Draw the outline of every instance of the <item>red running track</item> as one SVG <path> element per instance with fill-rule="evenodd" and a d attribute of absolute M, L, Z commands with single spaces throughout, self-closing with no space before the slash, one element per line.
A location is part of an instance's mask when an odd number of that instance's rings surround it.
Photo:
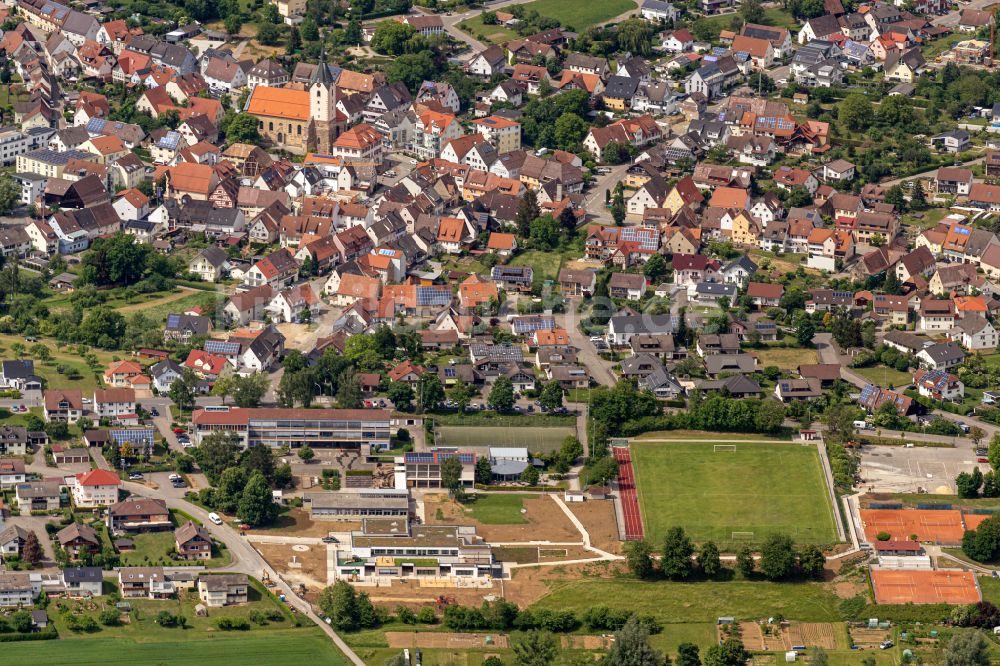
<path fill-rule="evenodd" d="M 613 447 L 613 454 L 619 465 L 618 484 L 620 499 L 623 515 L 625 533 L 624 540 L 642 540 L 644 536 L 640 507 L 636 490 L 634 473 L 631 461 L 630 452 L 627 447 Z"/>

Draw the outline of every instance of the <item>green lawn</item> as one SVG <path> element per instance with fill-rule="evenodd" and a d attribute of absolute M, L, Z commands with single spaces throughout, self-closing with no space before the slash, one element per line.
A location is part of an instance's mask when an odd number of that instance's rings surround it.
<path fill-rule="evenodd" d="M 165 322 L 167 315 L 174 313 L 182 313 L 186 310 L 200 305 L 206 312 L 206 316 L 213 316 L 216 304 L 221 300 L 221 295 L 214 292 L 196 291 L 175 300 L 161 299 L 139 306 L 133 305 L 125 307 L 126 316 L 131 313 L 140 312 L 147 317 L 156 322 Z"/>
<path fill-rule="evenodd" d="M 481 34 L 484 42 L 501 44 L 513 39 L 517 36 L 512 30 L 500 25 L 485 25 L 482 21 L 482 13 L 472 18 L 464 21 L 459 24 L 460 29 L 479 39 Z"/>
<path fill-rule="evenodd" d="M 538 495 L 524 494 L 477 494 L 475 501 L 470 504 L 466 511 L 473 518 L 482 524 L 524 524 L 528 522 L 521 513 L 524 499 L 536 499 Z"/>
<path fill-rule="evenodd" d="M 554 280 L 557 278 L 563 257 L 559 254 L 554 252 L 543 252 L 534 250 L 530 250 L 517 255 L 510 261 L 510 265 L 519 266 L 531 266 L 534 272 L 534 277 L 535 281 Z"/>
<path fill-rule="evenodd" d="M 464 447 L 527 447 L 531 453 L 545 453 L 558 450 L 566 437 L 575 435 L 575 429 L 567 427 L 521 427 L 499 426 L 439 426 L 435 428 L 438 435 L 438 444 L 449 446 Z"/>
<path fill-rule="evenodd" d="M 189 666 L 193 664 L 212 664 L 216 666 L 242 666 L 248 663 L 296 666 L 307 663 L 313 666 L 347 666 L 351 664 L 318 628 L 293 630 L 237 632 L 231 633 L 216 632 L 199 640 L 192 636 L 193 630 L 172 630 L 174 638 L 167 640 L 158 640 L 143 636 L 124 638 L 110 638 L 98 633 L 93 638 L 7 643 L 2 647 L 5 663 L 38 664 L 124 666 L 147 664 Z"/>
<path fill-rule="evenodd" d="M 638 492 L 646 535 L 655 548 L 669 527 L 681 525 L 695 541 L 715 540 L 722 547 L 732 547 L 735 539 L 759 543 L 771 533 L 780 532 L 788 534 L 798 543 L 830 544 L 836 541 L 834 521 L 816 448 L 798 444 L 748 442 L 735 444 L 735 451 L 716 450 L 712 443 L 661 443 L 632 441 L 631 448 Z M 753 533 L 740 537 L 733 537 L 734 532 Z"/>
<path fill-rule="evenodd" d="M 714 623 L 719 616 L 731 615 L 740 620 L 758 619 L 780 614 L 788 619 L 815 622 L 840 620 L 837 609 L 840 600 L 818 583 L 775 583 L 737 580 L 716 582 L 644 582 L 631 579 L 612 580 L 588 579 L 556 584 L 550 592 L 536 603 L 535 607 L 582 612 L 589 607 L 602 605 L 651 614 L 664 623 Z"/>
<path fill-rule="evenodd" d="M 912 375 L 906 372 L 902 372 L 881 364 L 862 368 L 851 368 L 852 371 L 871 382 L 884 388 L 896 388 L 907 385 L 912 383 Z"/>
<path fill-rule="evenodd" d="M 793 28 L 797 30 L 802 25 L 792 17 L 790 13 L 779 8 L 769 8 L 764 10 L 764 17 L 760 23 L 777 27 Z M 725 14 L 709 17 L 698 18 L 698 22 L 711 25 L 714 29 L 716 37 L 721 30 L 732 30 L 733 14 Z"/>
<path fill-rule="evenodd" d="M 85 396 L 92 391 L 98 384 L 93 371 L 86 363 L 77 349 L 77 345 L 65 345 L 58 348 L 55 341 L 39 338 L 37 342 L 28 342 L 22 337 L 10 335 L 0 335 L 0 358 L 8 359 L 23 358 L 38 358 L 29 350 L 36 344 L 43 344 L 50 351 L 51 359 L 46 362 L 35 361 L 35 372 L 46 380 L 48 388 L 77 388 L 82 390 Z M 128 353 L 122 352 L 116 354 L 96 349 L 91 349 L 101 363 L 100 374 L 115 355 L 123 359 Z M 65 373 L 59 373 L 60 366 L 64 371 L 74 369 L 82 375 L 81 379 L 75 380 L 66 379 Z M 13 344 L 21 344 L 27 350 L 19 356 L 10 351 Z"/>
<path fill-rule="evenodd" d="M 564 27 L 568 26 L 578 32 L 582 32 L 593 25 L 611 20 L 624 13 L 637 8 L 637 3 L 632 0 L 603 0 L 599 2 L 581 3 L 576 0 L 535 0 L 521 6 L 526 10 L 536 10 L 540 15 L 558 20 Z"/>

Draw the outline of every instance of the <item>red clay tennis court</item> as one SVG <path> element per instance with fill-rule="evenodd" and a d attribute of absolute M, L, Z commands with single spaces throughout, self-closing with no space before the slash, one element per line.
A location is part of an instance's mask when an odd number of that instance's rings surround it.
<path fill-rule="evenodd" d="M 907 603 L 922 604 L 938 603 L 951 604 L 967 604 L 979 602 L 981 597 L 973 572 L 953 570 L 893 570 L 871 569 L 876 604 L 903 604 Z"/>
<path fill-rule="evenodd" d="M 974 514 L 964 513 L 963 517 L 965 524 L 965 529 L 970 530 L 975 530 L 985 519 L 992 517 L 993 514 Z"/>
<path fill-rule="evenodd" d="M 625 533 L 622 538 L 627 541 L 632 540 L 642 540 L 644 536 L 640 507 L 636 490 L 634 472 L 628 447 L 612 447 L 613 454 L 619 465 L 618 484 L 620 500 L 623 514 L 624 528 Z"/>
<path fill-rule="evenodd" d="M 887 532 L 893 540 L 910 540 L 912 535 L 916 535 L 918 541 L 949 545 L 961 544 L 965 529 L 960 510 L 884 509 L 862 509 L 860 512 L 866 538 L 870 542 L 875 541 L 880 532 Z"/>

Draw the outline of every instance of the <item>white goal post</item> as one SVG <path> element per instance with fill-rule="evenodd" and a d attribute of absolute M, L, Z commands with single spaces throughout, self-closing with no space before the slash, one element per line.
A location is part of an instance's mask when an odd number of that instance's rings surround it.
<path fill-rule="evenodd" d="M 750 531 L 735 531 L 731 533 L 731 539 L 734 541 L 740 541 L 749 542 L 753 541 L 754 536 L 754 532 Z"/>
<path fill-rule="evenodd" d="M 719 451 L 728 452 L 736 452 L 736 444 L 714 444 L 714 452 L 721 452 Z"/>

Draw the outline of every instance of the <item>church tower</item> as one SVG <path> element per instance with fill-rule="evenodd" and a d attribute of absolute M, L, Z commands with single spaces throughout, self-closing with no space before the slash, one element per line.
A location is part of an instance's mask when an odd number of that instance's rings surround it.
<path fill-rule="evenodd" d="M 311 78 L 309 86 L 310 104 L 310 119 L 313 126 L 315 151 L 322 154 L 327 154 L 331 152 L 331 147 L 338 134 L 336 118 L 337 114 L 337 100 L 336 83 L 331 75 L 330 70 L 326 62 L 324 52 Z"/>

